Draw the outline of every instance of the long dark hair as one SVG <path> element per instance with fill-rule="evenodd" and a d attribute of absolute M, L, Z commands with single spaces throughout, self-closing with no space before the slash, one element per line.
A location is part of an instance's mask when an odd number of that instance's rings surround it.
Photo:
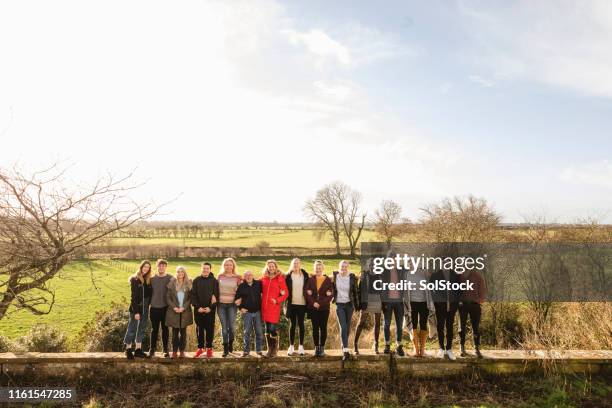
<path fill-rule="evenodd" d="M 146 282 L 147 285 L 149 285 L 151 280 L 152 266 L 150 261 L 148 260 L 143 260 L 140 264 L 136 273 L 131 276 L 130 279 L 135 278 L 139 279 L 142 283 Z M 149 264 L 149 269 L 147 273 L 143 275 L 143 269 L 145 265 Z"/>

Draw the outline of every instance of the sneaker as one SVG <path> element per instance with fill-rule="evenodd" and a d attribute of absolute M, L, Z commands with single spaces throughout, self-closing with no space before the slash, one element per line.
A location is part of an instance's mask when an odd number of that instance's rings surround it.
<path fill-rule="evenodd" d="M 294 346 L 292 345 L 290 345 L 288 349 L 287 354 L 288 356 L 292 356 L 294 352 Z"/>
<path fill-rule="evenodd" d="M 439 349 L 438 353 L 437 354 L 437 358 L 444 359 L 446 355 L 446 351 L 442 349 Z"/>
<path fill-rule="evenodd" d="M 403 349 L 403 347 L 401 344 L 397 346 L 396 351 L 397 355 L 401 357 L 404 357 L 405 355 L 405 353 Z"/>
<path fill-rule="evenodd" d="M 205 352 L 203 348 L 198 348 L 195 354 L 194 353 L 194 358 L 200 358 Z"/>
<path fill-rule="evenodd" d="M 453 361 L 457 359 L 456 358 L 453 352 L 451 351 L 453 350 L 448 350 L 447 349 L 446 354 L 449 360 Z"/>
<path fill-rule="evenodd" d="M 141 348 L 139 348 L 134 351 L 134 357 L 139 358 L 145 358 L 146 356 L 144 352 L 143 352 Z"/>
<path fill-rule="evenodd" d="M 346 350 L 343 354 L 342 361 L 346 361 L 350 360 L 350 353 L 347 351 Z"/>
<path fill-rule="evenodd" d="M 178 358 L 178 354 L 177 352 L 173 352 L 171 358 L 174 359 Z"/>
<path fill-rule="evenodd" d="M 163 355 L 165 359 L 166 358 L 170 358 L 170 353 L 168 351 L 164 351 Z"/>
<path fill-rule="evenodd" d="M 303 345 L 299 345 L 298 349 L 298 353 L 300 356 L 304 356 L 305 354 L 304 348 Z"/>
<path fill-rule="evenodd" d="M 390 354 L 390 345 L 388 344 L 386 344 L 383 352 L 385 354 Z"/>
<path fill-rule="evenodd" d="M 212 358 L 213 356 L 213 349 L 211 348 L 207 348 L 206 351 L 206 357 L 208 358 Z"/>

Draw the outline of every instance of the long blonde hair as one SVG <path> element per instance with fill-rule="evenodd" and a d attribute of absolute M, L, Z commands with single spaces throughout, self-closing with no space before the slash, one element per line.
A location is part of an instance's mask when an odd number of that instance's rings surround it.
<path fill-rule="evenodd" d="M 296 261 L 299 261 L 301 264 L 301 261 L 299 257 L 296 257 L 292 259 L 290 263 L 289 268 L 287 273 L 289 274 L 295 271 L 295 265 Z"/>
<path fill-rule="evenodd" d="M 175 287 L 177 291 L 183 290 L 184 291 L 189 291 L 191 288 L 191 281 L 189 278 L 185 267 L 181 265 L 179 265 L 176 269 L 176 276 L 174 277 L 175 281 Z M 178 274 L 181 270 L 184 274 L 184 276 L 182 284 L 179 283 Z"/>
<path fill-rule="evenodd" d="M 269 259 L 266 261 L 266 265 L 263 269 L 262 272 L 263 276 L 269 276 L 269 271 L 268 266 L 271 262 L 272 263 L 276 266 L 277 275 L 282 275 L 283 273 L 280 269 L 277 262 L 273 259 Z"/>
<path fill-rule="evenodd" d="M 226 258 L 222 261 L 220 270 L 220 274 L 225 274 L 225 266 L 226 262 L 232 262 L 233 266 L 233 273 L 234 275 L 238 275 L 238 269 L 236 261 L 233 258 L 229 257 L 227 258 Z"/>

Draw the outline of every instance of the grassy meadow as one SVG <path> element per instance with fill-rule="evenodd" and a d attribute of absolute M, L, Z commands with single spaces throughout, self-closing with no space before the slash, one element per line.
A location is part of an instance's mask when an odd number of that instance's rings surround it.
<path fill-rule="evenodd" d="M 226 229 L 220 238 L 176 238 L 172 237 L 146 238 L 112 238 L 107 244 L 112 245 L 172 245 L 192 247 L 252 247 L 265 240 L 272 247 L 321 248 L 332 248 L 336 246 L 328 233 L 319 238 L 317 230 L 311 229 L 288 230 L 280 229 Z M 375 232 L 370 230 L 364 230 L 360 241 L 377 241 Z M 344 248 L 348 248 L 348 244 L 344 238 L 340 243 Z"/>
<path fill-rule="evenodd" d="M 24 334 L 36 323 L 54 324 L 71 336 L 75 335 L 83 325 L 94 317 L 96 311 L 108 309 L 112 302 L 128 302 L 130 294 L 128 279 L 139 264 L 139 260 L 109 262 L 105 261 L 78 261 L 72 262 L 64 268 L 60 277 L 51 281 L 51 287 L 55 290 L 56 300 L 51 312 L 46 315 L 36 316 L 25 310 L 13 311 L 10 315 L 0 321 L 0 332 L 10 338 L 15 338 Z M 200 265 L 203 259 L 182 259 L 178 260 L 170 259 L 168 272 L 172 273 L 179 264 L 185 266 L 189 275 L 192 279 L 200 273 Z M 259 277 L 264 264 L 265 258 L 237 258 L 239 274 L 243 274 L 246 269 L 251 269 Z M 339 259 L 325 259 L 326 273 L 329 274 L 337 268 Z M 290 258 L 277 258 L 282 271 L 286 271 L 289 265 Z M 213 264 L 213 272 L 217 275 L 219 270 L 221 259 L 206 260 Z M 302 258 L 304 268 L 311 272 L 313 258 Z M 358 270 L 358 260 L 354 260 L 353 270 Z"/>

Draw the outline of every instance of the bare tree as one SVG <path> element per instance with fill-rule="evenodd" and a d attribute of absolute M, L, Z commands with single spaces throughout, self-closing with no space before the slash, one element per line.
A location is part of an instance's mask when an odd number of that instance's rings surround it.
<path fill-rule="evenodd" d="M 428 205 L 421 209 L 423 215 L 421 219 L 424 232 L 435 242 L 492 242 L 497 239 L 498 229 L 501 217 L 485 200 L 470 195 L 466 198 L 458 197 L 444 199 L 441 203 Z"/>
<path fill-rule="evenodd" d="M 306 202 L 304 209 L 306 216 L 332 235 L 336 248 L 336 254 L 341 254 L 341 237 L 344 236 L 347 240 L 349 245 L 350 255 L 354 256 L 363 229 L 365 225 L 366 215 L 360 208 L 362 198 L 360 193 L 352 189 L 344 183 L 337 181 L 325 186 L 317 192 L 315 198 Z"/>
<path fill-rule="evenodd" d="M 4 318 L 12 306 L 15 310 L 25 309 L 37 315 L 50 313 L 56 297 L 48 284 L 70 260 L 85 253 L 88 247 L 113 233 L 154 215 L 161 208 L 152 204 L 140 205 L 130 199 L 127 194 L 139 185 L 131 184 L 132 174 L 119 178 L 109 175 L 100 179 L 92 185 L 77 185 L 70 188 L 65 178 L 66 170 L 54 165 L 42 171 L 26 174 L 16 167 L 9 170 L 0 169 L 0 319 Z"/>
<path fill-rule="evenodd" d="M 374 229 L 378 236 L 384 240 L 389 245 L 392 243 L 393 239 L 398 238 L 406 232 L 409 220 L 402 218 L 402 207 L 397 203 L 391 200 L 383 200 L 379 208 L 375 212 L 375 217 L 373 221 L 375 225 Z"/>

